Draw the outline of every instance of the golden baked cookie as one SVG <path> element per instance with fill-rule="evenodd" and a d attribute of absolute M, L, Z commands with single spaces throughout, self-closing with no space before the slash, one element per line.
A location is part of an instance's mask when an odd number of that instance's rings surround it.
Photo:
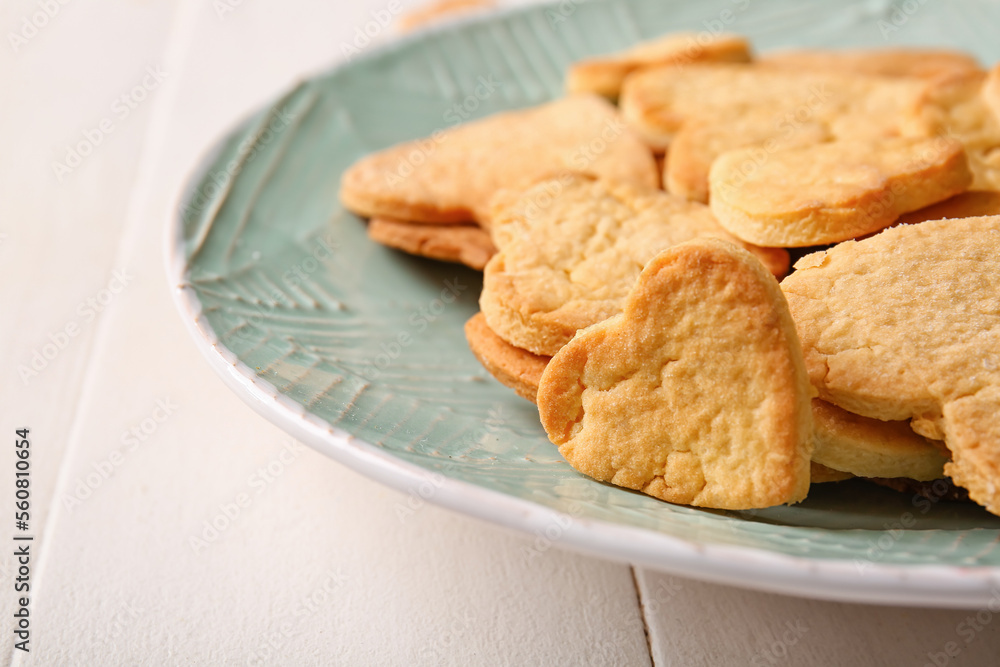
<path fill-rule="evenodd" d="M 623 81 L 632 72 L 645 67 L 667 65 L 679 66 L 699 62 L 748 62 L 751 58 L 751 48 L 746 39 L 737 35 L 727 34 L 710 35 L 706 33 L 683 32 L 669 34 L 656 39 L 643 42 L 621 52 L 590 58 L 574 63 L 567 72 L 566 89 L 569 93 L 591 92 L 613 99 L 617 98 Z"/>
<path fill-rule="evenodd" d="M 929 135 L 943 136 L 960 140 L 965 146 L 970 168 L 975 178 L 969 189 L 1000 191 L 1000 115 L 996 111 L 996 86 L 1000 84 L 994 83 L 999 76 L 994 69 L 989 76 L 979 73 L 951 77 L 928 87 L 917 103 L 919 122 Z"/>
<path fill-rule="evenodd" d="M 629 76 L 622 87 L 620 106 L 626 123 L 655 150 L 664 150 L 685 122 L 693 119 L 729 122 L 751 113 L 764 111 L 780 117 L 780 129 L 796 131 L 805 122 L 825 123 L 837 138 L 862 138 L 922 134 L 928 130 L 919 118 L 919 102 L 929 84 L 923 80 L 816 71 L 796 71 L 752 65 L 699 64 L 684 68 L 664 67 L 644 69 Z"/>
<path fill-rule="evenodd" d="M 669 193 L 705 203 L 709 201 L 709 171 L 716 158 L 723 153 L 740 148 L 756 146 L 755 156 L 761 160 L 782 149 L 816 144 L 833 139 L 828 125 L 822 122 L 807 120 L 795 126 L 784 123 L 783 115 L 760 109 L 751 111 L 740 117 L 721 122 L 695 119 L 685 122 L 673 140 L 666 158 L 664 184 Z"/>
<path fill-rule="evenodd" d="M 386 217 L 414 222 L 447 223 L 479 221 L 493 194 L 502 187 L 523 188 L 542 177 L 570 168 L 613 181 L 632 182 L 655 188 L 660 179 L 651 151 L 622 123 L 614 106 L 597 95 L 575 95 L 525 110 L 502 113 L 437 132 L 429 138 L 400 144 L 362 158 L 343 173 L 340 198 L 346 208 L 364 217 Z"/>
<path fill-rule="evenodd" d="M 488 372 L 500 382 L 531 402 L 536 402 L 536 396 L 542 373 L 550 358 L 534 354 L 511 345 L 495 334 L 489 327 L 482 313 L 478 313 L 467 321 L 464 328 L 466 338 L 472 352 Z"/>
<path fill-rule="evenodd" d="M 720 227 L 708 207 L 656 190 L 628 184 L 609 184 L 578 174 L 569 173 L 539 183 L 524 192 L 499 192 L 488 225 L 498 252 L 486 266 L 480 307 L 491 329 L 513 345 L 541 355 L 553 355 L 581 329 L 618 313 L 645 264 L 661 250 L 695 238 L 710 237 L 741 243 Z M 777 275 L 787 272 L 788 255 L 785 250 L 753 247 L 753 251 Z"/>
<path fill-rule="evenodd" d="M 763 245 L 786 247 L 804 247 L 838 242 L 874 232 L 892 225 L 900 215 L 946 199 L 965 190 L 972 180 L 962 143 L 944 138 L 901 138 L 834 142 L 780 151 L 758 160 L 755 156 L 756 147 L 723 153 L 713 164 L 710 173 L 710 205 L 721 225 L 742 240 Z"/>
<path fill-rule="evenodd" d="M 826 483 L 843 481 L 855 477 L 851 473 L 835 470 L 818 463 L 815 460 L 811 462 L 810 480 L 811 484 Z"/>
<path fill-rule="evenodd" d="M 992 110 L 995 120 L 1000 124 L 1000 64 L 996 64 L 990 71 L 987 76 L 982 89 L 982 95 L 984 100 L 988 107 Z"/>
<path fill-rule="evenodd" d="M 926 221 L 953 218 L 976 217 L 994 215 L 1000 215 L 1000 191 L 981 191 L 969 190 L 936 204 L 905 214 L 898 219 L 897 224 L 914 224 Z"/>
<path fill-rule="evenodd" d="M 777 282 L 751 254 L 723 240 L 699 239 L 665 250 L 647 263 L 621 314 L 582 331 L 553 357 L 543 373 L 538 393 L 539 414 L 547 435 L 570 465 L 585 475 L 677 503 L 724 509 L 750 509 L 801 501 L 809 490 L 812 441 L 810 389 L 794 325 Z"/>
<path fill-rule="evenodd" d="M 496 251 L 488 232 L 474 224 L 451 224 L 445 225 L 407 222 L 383 218 L 372 218 L 368 226 L 368 236 L 373 240 L 384 245 L 412 254 L 438 260 L 459 263 L 481 271 Z"/>
<path fill-rule="evenodd" d="M 833 50 L 798 49 L 767 53 L 761 56 L 757 61 L 761 66 L 778 67 L 793 70 L 808 70 L 902 77 L 916 77 L 933 80 L 949 76 L 980 72 L 982 68 L 976 59 L 964 53 L 946 50 L 914 48 L 894 48 L 890 49 L 855 49 Z"/>
<path fill-rule="evenodd" d="M 930 441 L 915 433 L 906 421 L 883 421 L 851 413 L 821 399 L 813 399 L 813 415 L 815 430 L 813 461 L 840 471 L 848 472 L 861 477 L 906 478 L 927 482 L 944 476 L 944 466 L 949 460 L 947 453 Z"/>
<path fill-rule="evenodd" d="M 466 14 L 494 8 L 497 4 L 492 0 L 438 0 L 406 13 L 399 18 L 399 29 L 405 32 L 434 23 L 440 20 L 458 15 Z"/>
<path fill-rule="evenodd" d="M 799 331 L 811 380 L 821 397 L 853 413 L 882 420 L 913 420 L 913 428 L 927 437 L 941 436 L 953 457 L 944 472 L 993 514 L 1000 510 L 1000 369 L 1000 215 L 935 221 L 895 227 L 863 241 L 849 242 L 802 258 L 782 285 Z"/>

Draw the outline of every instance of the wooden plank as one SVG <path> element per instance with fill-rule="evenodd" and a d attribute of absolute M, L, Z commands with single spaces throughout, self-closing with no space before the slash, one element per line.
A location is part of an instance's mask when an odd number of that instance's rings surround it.
<path fill-rule="evenodd" d="M 4 3 L 0 84 L 6 99 L 0 107 L 0 137 L 4 158 L 0 163 L 0 314 L 0 427 L 8 438 L 0 451 L 1 486 L 6 504 L 14 451 L 8 444 L 15 428 L 32 428 L 31 489 L 33 497 L 30 526 L 37 554 L 45 548 L 41 540 L 92 345 L 106 306 L 132 286 L 127 276 L 116 277 L 115 257 L 135 175 L 134 166 L 155 100 L 162 93 L 163 76 L 150 76 L 160 65 L 174 7 L 170 1 L 47 4 L 51 17 L 33 0 Z M 13 570 L 13 549 L 0 550 L 0 577 L 6 592 L 0 598 L 0 617 L 10 619 L 15 601 L 7 583 Z M 13 634 L 0 633 L 0 654 L 5 663 L 11 657 Z"/>
<path fill-rule="evenodd" d="M 220 17 L 209 3 L 187 2 L 173 37 L 187 48 L 154 118 L 143 156 L 128 163 L 139 175 L 119 263 L 134 275 L 133 284 L 108 307 L 67 456 L 37 584 L 42 588 L 35 605 L 37 664 L 98 663 L 112 654 L 119 663 L 240 664 L 649 664 L 630 568 L 553 550 L 531 556 L 531 540 L 428 505 L 401 521 L 399 509 L 409 499 L 291 442 L 224 388 L 189 341 L 169 297 L 162 270 L 163 220 L 196 158 L 228 125 L 298 77 L 339 56 L 339 35 L 352 36 L 354 21 L 380 4 L 245 3 Z M 92 477 L 111 466 L 107 479 Z"/>
<path fill-rule="evenodd" d="M 968 666 L 994 664 L 1000 651 L 1000 595 L 990 608 L 972 611 L 900 608 L 819 601 L 751 591 L 682 579 L 647 570 L 636 572 L 654 663 L 657 667 L 710 665 L 714 667 L 769 667 L 779 665 L 841 665 L 855 667 L 890 665 Z"/>

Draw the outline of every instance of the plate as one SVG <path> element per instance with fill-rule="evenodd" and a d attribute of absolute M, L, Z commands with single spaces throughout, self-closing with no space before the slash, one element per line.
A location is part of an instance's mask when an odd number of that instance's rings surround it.
<path fill-rule="evenodd" d="M 305 81 L 230 132 L 203 162 L 172 213 L 168 263 L 176 303 L 199 348 L 231 388 L 263 416 L 332 458 L 409 494 L 400 517 L 429 501 L 525 532 L 527 557 L 561 546 L 689 577 L 791 594 L 849 601 L 971 608 L 987 604 L 1000 585 L 1000 520 L 977 507 L 915 499 L 857 482 L 816 487 L 801 505 L 749 512 L 710 511 L 678 506 L 586 479 L 569 468 L 543 434 L 535 407 L 489 377 L 467 349 L 461 326 L 476 311 L 481 278 L 470 270 L 399 254 L 367 240 L 363 222 L 340 207 L 337 196 L 340 173 L 363 154 L 498 111 L 535 105 L 560 95 L 565 66 L 583 56 L 615 50 L 671 30 L 737 31 L 750 37 L 760 51 L 776 47 L 929 44 L 963 48 L 990 64 L 1000 59 L 1000 44 L 988 26 L 1000 25 L 1000 6 L 986 1 L 804 3 L 787 0 L 577 2 L 566 0 L 438 27 L 360 54 L 338 68 Z M 410 155 L 401 169 L 417 169 L 435 147 L 432 140 Z"/>

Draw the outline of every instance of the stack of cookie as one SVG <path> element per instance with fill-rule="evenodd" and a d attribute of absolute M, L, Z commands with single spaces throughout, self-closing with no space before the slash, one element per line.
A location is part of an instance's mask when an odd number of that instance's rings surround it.
<path fill-rule="evenodd" d="M 408 252 L 484 269 L 481 311 L 465 325 L 470 348 L 491 375 L 538 405 L 543 427 L 569 463 L 584 474 L 672 502 L 723 509 L 747 509 L 800 501 L 812 483 L 857 477 L 886 479 L 897 487 L 949 477 L 985 508 L 1000 514 L 1000 187 L 1000 66 L 987 73 L 963 53 L 923 50 L 782 53 L 752 59 L 746 39 L 724 34 L 707 44 L 683 33 L 575 65 L 568 74 L 569 96 L 534 109 L 491 116 L 365 157 L 345 173 L 340 197 L 348 208 L 368 218 L 371 238 Z M 800 257 L 790 275 L 790 254 Z"/>

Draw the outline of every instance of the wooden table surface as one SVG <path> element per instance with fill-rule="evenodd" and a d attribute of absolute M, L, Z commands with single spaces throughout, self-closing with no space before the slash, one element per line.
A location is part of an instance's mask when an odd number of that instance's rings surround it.
<path fill-rule="evenodd" d="M 32 475 L 30 653 L 16 649 L 12 505 L 15 448 L 0 448 L 0 504 L 5 544 L 0 553 L 0 646 L 5 665 L 981 665 L 1000 664 L 1000 620 L 985 623 L 968 639 L 970 612 L 879 607 L 812 601 L 702 583 L 553 549 L 526 560 L 521 549 L 533 539 L 427 504 L 401 523 L 397 509 L 408 499 L 302 446 L 256 415 L 215 376 L 190 340 L 171 301 L 164 268 L 165 227 L 188 172 L 221 132 L 299 78 L 338 61 L 372 12 L 398 7 L 396 3 L 239 0 L 7 0 L 0 9 L 6 44 L 0 57 L 0 277 L 0 424 L 9 443 L 17 428 L 30 427 Z M 374 41 L 394 39 L 399 32 L 391 23 Z M 249 494 L 249 506 L 233 504 L 239 494 Z M 399 0 L 400 13 L 420 3 Z"/>

